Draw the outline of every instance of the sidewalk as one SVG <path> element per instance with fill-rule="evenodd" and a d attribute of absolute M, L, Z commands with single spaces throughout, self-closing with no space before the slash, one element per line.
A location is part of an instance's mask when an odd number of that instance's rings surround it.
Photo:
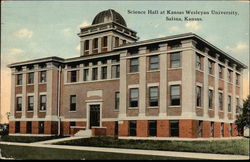
<path fill-rule="evenodd" d="M 51 140 L 43 141 L 31 143 L 29 143 L 33 145 L 42 144 L 51 144 L 61 142 L 67 141 L 80 139 L 84 138 L 88 138 L 86 137 L 67 137 L 65 138 L 55 139 Z"/>
<path fill-rule="evenodd" d="M 160 156 L 173 157 L 189 158 L 202 159 L 221 160 L 248 160 L 250 156 L 238 155 L 218 154 L 202 153 L 181 152 L 169 151 L 163 151 L 149 150 L 129 149 L 110 148 L 96 147 L 73 146 L 57 145 L 47 145 L 39 143 L 33 143 L 29 144 L 25 143 L 20 143 L 4 142 L 0 142 L 0 144 L 8 145 L 21 146 L 39 147 L 44 148 L 67 149 L 70 150 L 95 151 L 100 152 L 121 153 L 129 154 L 148 155 Z"/>

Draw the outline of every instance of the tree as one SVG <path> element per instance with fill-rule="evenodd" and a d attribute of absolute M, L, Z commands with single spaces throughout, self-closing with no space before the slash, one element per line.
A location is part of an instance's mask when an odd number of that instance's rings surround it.
<path fill-rule="evenodd" d="M 246 100 L 244 100 L 243 106 L 244 107 L 240 108 L 240 113 L 237 117 L 237 121 L 236 119 L 235 123 L 237 126 L 237 128 L 239 135 L 243 135 L 244 133 L 244 129 L 245 127 L 250 128 L 250 96 L 249 94 Z"/>

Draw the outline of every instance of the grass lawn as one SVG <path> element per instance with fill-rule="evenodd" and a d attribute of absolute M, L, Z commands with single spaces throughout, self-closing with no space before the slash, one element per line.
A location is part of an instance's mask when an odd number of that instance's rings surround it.
<path fill-rule="evenodd" d="M 42 141 L 55 139 L 62 138 L 64 137 L 58 136 L 53 136 L 39 137 L 31 136 L 33 137 L 29 136 L 2 136 L 1 138 L 0 136 L 0 141 L 9 142 L 14 142 L 29 143 L 37 142 Z"/>
<path fill-rule="evenodd" d="M 95 152 L 91 151 L 87 151 L 69 150 L 64 149 L 42 148 L 32 147 L 22 146 L 21 146 L 0 145 L 0 149 L 2 150 L 2 156 L 8 158 L 13 158 L 16 160 L 192 160 L 190 159 L 185 158 L 167 157 L 159 156 L 143 155 L 123 154 L 117 153 Z"/>
<path fill-rule="evenodd" d="M 118 139 L 111 137 L 93 137 L 91 138 L 85 139 L 81 139 L 57 143 L 57 144 L 64 145 L 87 146 L 99 147 L 122 148 L 138 149 L 155 150 L 173 151 L 194 152 L 211 153 L 226 154 L 245 155 L 249 155 L 249 139 L 246 138 L 242 139 L 217 140 L 201 141 L 171 141 L 149 140 L 136 140 Z"/>

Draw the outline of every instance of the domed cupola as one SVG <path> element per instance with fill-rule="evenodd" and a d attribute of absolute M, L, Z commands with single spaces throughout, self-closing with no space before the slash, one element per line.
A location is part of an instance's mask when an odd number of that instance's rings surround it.
<path fill-rule="evenodd" d="M 106 10 L 101 12 L 96 15 L 92 23 L 92 25 L 98 24 L 111 22 L 115 22 L 126 27 L 127 27 L 126 23 L 124 19 L 119 13 L 112 9 L 108 9 L 110 10 Z"/>

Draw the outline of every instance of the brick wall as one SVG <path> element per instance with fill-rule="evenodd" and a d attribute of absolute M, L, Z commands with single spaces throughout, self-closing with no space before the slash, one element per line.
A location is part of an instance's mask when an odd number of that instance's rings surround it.
<path fill-rule="evenodd" d="M 158 120 L 157 123 L 157 137 L 169 137 L 170 136 L 169 129 L 170 129 L 169 126 L 169 121 L 167 120 Z"/>
<path fill-rule="evenodd" d="M 9 124 L 9 132 L 10 134 L 14 134 L 15 132 L 15 122 L 14 121 L 10 121 Z"/>
<path fill-rule="evenodd" d="M 137 123 L 137 136 L 140 137 L 148 137 L 148 120 L 138 120 Z"/>
<path fill-rule="evenodd" d="M 32 134 L 38 134 L 39 132 L 39 122 L 38 121 L 34 121 L 33 123 L 32 121 Z"/>
<path fill-rule="evenodd" d="M 125 137 L 129 135 L 128 128 L 129 130 L 129 122 L 127 121 L 123 121 L 123 123 L 119 123 L 119 129 L 118 130 L 119 134 L 118 132 L 119 136 L 123 137 L 124 136 Z"/>
<path fill-rule="evenodd" d="M 220 127 L 221 123 L 219 122 L 214 122 L 214 136 L 215 138 L 219 138 L 220 136 Z"/>
<path fill-rule="evenodd" d="M 109 136 L 114 136 L 115 134 L 115 122 L 113 121 L 109 121 L 111 122 L 102 122 L 102 126 L 107 128 L 106 131 L 106 135 Z"/>
<path fill-rule="evenodd" d="M 207 138 L 211 137 L 210 136 L 210 125 L 211 125 L 209 121 L 203 121 L 202 135 L 202 137 Z"/>

